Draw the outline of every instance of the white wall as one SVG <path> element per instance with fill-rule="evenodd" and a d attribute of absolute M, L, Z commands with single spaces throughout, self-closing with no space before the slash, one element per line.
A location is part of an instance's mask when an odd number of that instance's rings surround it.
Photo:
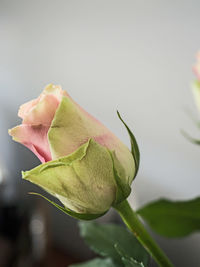
<path fill-rule="evenodd" d="M 181 136 L 180 131 L 181 127 L 196 136 L 200 136 L 195 127 L 185 113 L 183 108 L 190 107 L 198 117 L 193 101 L 190 88 L 190 83 L 194 78 L 191 68 L 195 60 L 195 55 L 200 46 L 200 18 L 199 14 L 200 2 L 196 0 L 189 1 L 183 0 L 166 1 L 152 0 L 147 1 L 125 0 L 65 0 L 61 1 L 39 0 L 32 1 L 18 0 L 0 0 L 0 101 L 2 122 L 8 114 L 12 113 L 12 119 L 7 123 L 8 127 L 15 126 L 17 119 L 15 115 L 20 104 L 37 96 L 45 85 L 51 82 L 62 85 L 74 99 L 116 133 L 125 143 L 130 144 L 125 130 L 116 116 L 116 108 L 120 111 L 122 116 L 136 135 L 141 150 L 141 166 L 139 174 L 133 187 L 139 204 L 143 204 L 149 200 L 162 196 L 178 199 L 191 198 L 200 194 L 200 167 L 199 163 L 200 147 L 192 145 Z M 1 140 L 5 152 L 10 139 L 6 137 L 5 128 L 1 128 L 1 135 L 6 138 L 6 142 Z M 32 157 L 30 152 L 22 152 Z M 134 205 L 134 199 L 131 195 L 131 200 Z M 20 152 L 19 146 L 15 145 Z"/>

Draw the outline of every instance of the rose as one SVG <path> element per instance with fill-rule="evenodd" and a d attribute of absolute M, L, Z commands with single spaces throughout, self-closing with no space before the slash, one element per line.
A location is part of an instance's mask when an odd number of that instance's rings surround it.
<path fill-rule="evenodd" d="M 193 68 L 195 75 L 196 73 L 197 79 L 192 85 L 192 89 L 193 93 L 197 108 L 200 110 L 200 52 L 198 52 L 197 55 L 197 61 Z"/>
<path fill-rule="evenodd" d="M 23 178 L 38 185 L 59 199 L 63 204 L 70 215 L 76 216 L 78 214 L 90 214 L 99 215 L 105 213 L 111 206 L 124 200 L 130 193 L 130 186 L 137 170 L 136 163 L 130 151 L 119 139 L 97 120 L 81 108 L 78 104 L 73 101 L 71 97 L 58 86 L 50 84 L 44 90 L 38 98 L 22 105 L 19 110 L 18 116 L 22 118 L 22 124 L 11 129 L 9 133 L 15 141 L 20 142 L 31 150 L 40 160 L 43 163 L 30 171 L 22 172 Z"/>
<path fill-rule="evenodd" d="M 31 101 L 21 106 L 18 115 L 23 119 L 22 124 L 10 130 L 9 133 L 15 141 L 22 143 L 36 154 L 43 164 L 29 171 L 22 173 L 24 178 L 38 185 L 59 199 L 67 209 L 78 214 L 102 214 L 108 210 L 110 206 L 123 200 L 130 194 L 130 186 L 135 174 L 135 163 L 132 155 L 126 146 L 104 126 L 85 111 L 80 106 L 74 102 L 68 94 L 62 90 L 60 86 L 48 85 L 37 99 Z"/>
<path fill-rule="evenodd" d="M 197 61 L 193 68 L 194 71 L 196 75 L 198 80 L 200 80 L 200 52 L 198 52 L 196 57 Z"/>

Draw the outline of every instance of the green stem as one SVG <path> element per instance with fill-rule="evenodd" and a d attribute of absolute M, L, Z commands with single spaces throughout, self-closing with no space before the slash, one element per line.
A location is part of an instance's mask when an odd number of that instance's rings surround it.
<path fill-rule="evenodd" d="M 139 219 L 138 215 L 134 211 L 130 206 L 127 200 L 126 200 L 113 207 L 117 210 L 124 222 L 131 231 L 136 237 L 139 241 L 154 259 L 158 264 L 159 266 L 164 267 L 173 267 L 172 263 L 169 260 L 161 249 L 155 242 L 149 234 Z"/>

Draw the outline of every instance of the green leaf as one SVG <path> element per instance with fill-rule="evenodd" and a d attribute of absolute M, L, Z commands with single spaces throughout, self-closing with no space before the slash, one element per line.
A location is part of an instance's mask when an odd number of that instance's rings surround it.
<path fill-rule="evenodd" d="M 28 193 L 30 194 L 39 196 L 43 198 L 49 202 L 57 208 L 61 210 L 63 212 L 70 216 L 71 216 L 76 219 L 85 220 L 92 220 L 104 215 L 106 213 L 102 214 L 83 214 L 79 213 L 81 214 L 75 212 L 71 210 L 66 208 L 67 207 L 63 207 L 54 202 L 50 200 L 46 197 L 41 194 L 33 192 Z"/>
<path fill-rule="evenodd" d="M 123 256 L 132 258 L 138 262 L 143 262 L 144 266 L 147 266 L 149 256 L 145 249 L 142 246 L 133 235 L 133 234 L 129 232 L 126 228 L 113 224 L 98 224 L 94 222 L 80 222 L 79 225 L 80 229 L 80 233 L 83 238 L 90 248 L 98 254 L 104 257 L 111 257 L 114 261 L 123 266 L 122 257 Z M 120 245 L 122 251 L 126 253 L 125 255 L 120 255 L 116 248 L 116 244 Z"/>
<path fill-rule="evenodd" d="M 175 238 L 176 237 L 182 237 L 190 234 L 196 231 L 200 231 L 200 198 L 198 198 L 188 201 L 171 201 L 163 199 L 148 204 L 137 211 L 137 212 L 143 219 L 147 221 L 147 222 L 154 231 L 163 236 Z"/>
<path fill-rule="evenodd" d="M 122 257 L 122 261 L 123 261 L 125 267 L 144 267 L 143 263 L 139 263 L 136 261 L 135 260 Z"/>
<path fill-rule="evenodd" d="M 83 263 L 70 265 L 69 267 L 117 267 L 116 264 L 113 263 L 112 259 L 109 258 L 105 259 L 96 258 L 96 259 L 91 260 Z"/>
<path fill-rule="evenodd" d="M 124 250 L 123 252 L 123 250 L 120 246 L 119 244 L 115 244 L 115 248 L 117 252 L 118 252 L 121 257 L 122 262 L 123 262 L 125 267 L 145 267 L 143 263 L 142 262 L 140 263 L 132 258 L 133 257 L 128 256 Z"/>
<path fill-rule="evenodd" d="M 131 150 L 135 163 L 135 167 L 136 169 L 134 178 L 135 177 L 136 177 L 139 167 L 140 161 L 140 154 L 138 145 L 135 137 L 127 125 L 122 118 L 119 112 L 117 110 L 117 114 L 119 118 L 126 128 L 128 132 L 130 138 L 131 144 Z"/>

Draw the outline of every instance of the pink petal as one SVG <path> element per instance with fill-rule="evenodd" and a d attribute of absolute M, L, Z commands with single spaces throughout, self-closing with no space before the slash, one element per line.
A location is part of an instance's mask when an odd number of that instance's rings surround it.
<path fill-rule="evenodd" d="M 10 135 L 12 135 L 14 140 L 19 142 L 23 144 L 27 147 L 43 162 L 51 160 L 52 158 L 49 147 L 47 134 L 50 126 L 54 117 L 56 111 L 61 101 L 63 96 L 69 96 L 60 86 L 57 86 L 52 84 L 48 84 L 38 98 L 28 102 L 22 105 L 19 110 L 18 115 L 23 119 L 22 124 L 14 128 L 9 131 Z"/>
<path fill-rule="evenodd" d="M 39 100 L 40 99 L 36 99 L 32 100 L 20 106 L 18 113 L 18 116 L 23 119 L 25 119 L 23 118 L 27 115 L 31 108 L 32 108 L 36 105 Z"/>
<path fill-rule="evenodd" d="M 195 74 L 196 75 L 198 80 L 200 80 L 200 63 L 198 64 L 196 64 L 193 68 L 193 70 Z"/>
<path fill-rule="evenodd" d="M 193 70 L 196 75 L 198 80 L 200 80 L 200 52 L 198 52 L 196 57 L 197 59 L 197 61 L 193 68 Z"/>
<path fill-rule="evenodd" d="M 54 116 L 57 108 L 59 104 L 59 102 L 55 96 L 48 94 L 46 95 L 42 95 L 40 99 L 37 104 L 30 109 L 28 113 L 24 116 L 23 123 L 24 124 L 32 124 L 36 125 L 41 124 L 48 126 L 50 126 Z"/>
<path fill-rule="evenodd" d="M 69 97 L 67 93 L 66 92 L 62 90 L 61 86 L 50 84 L 45 87 L 45 88 L 38 98 L 30 101 L 20 106 L 18 113 L 18 116 L 25 120 L 22 122 L 26 124 L 32 123 L 36 124 L 43 123 L 37 118 L 43 117 L 47 110 L 51 113 L 47 115 L 49 115 L 48 118 L 48 123 L 51 121 L 55 113 L 55 111 L 63 96 L 67 96 Z M 47 117 L 45 117 L 46 121 Z M 48 104 L 49 101 L 49 106 Z"/>
<path fill-rule="evenodd" d="M 51 160 L 52 159 L 47 138 L 47 134 L 49 127 L 42 125 L 20 125 L 8 131 L 10 132 L 9 133 L 13 138 L 17 142 L 21 143 L 30 149 L 41 161 L 42 162 L 46 162 Z"/>

